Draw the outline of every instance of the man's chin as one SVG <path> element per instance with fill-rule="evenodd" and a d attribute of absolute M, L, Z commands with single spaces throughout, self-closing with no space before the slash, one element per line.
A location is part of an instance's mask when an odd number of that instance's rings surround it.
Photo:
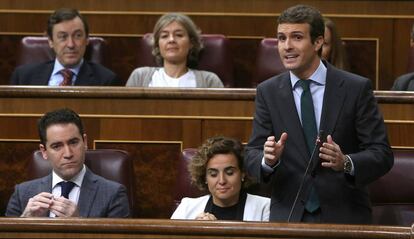
<path fill-rule="evenodd" d="M 63 63 L 61 63 L 64 67 L 68 67 L 71 68 L 79 64 L 80 63 L 80 59 L 71 59 L 63 61 Z"/>
<path fill-rule="evenodd" d="M 289 71 L 293 71 L 298 68 L 294 65 L 290 64 L 284 64 L 285 69 Z"/>
<path fill-rule="evenodd" d="M 68 167 L 65 169 L 64 170 L 59 176 L 63 178 L 62 179 L 66 180 L 70 180 L 71 179 L 81 171 L 82 170 L 78 168 L 80 167 L 76 167 L 74 166 L 72 167 Z"/>

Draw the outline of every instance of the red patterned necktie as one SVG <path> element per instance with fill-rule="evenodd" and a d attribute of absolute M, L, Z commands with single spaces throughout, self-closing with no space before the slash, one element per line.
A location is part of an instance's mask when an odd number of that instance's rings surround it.
<path fill-rule="evenodd" d="M 60 73 L 63 77 L 63 81 L 60 84 L 60 86 L 70 86 L 72 85 L 72 81 L 73 73 L 72 71 L 66 68 L 60 71 Z"/>

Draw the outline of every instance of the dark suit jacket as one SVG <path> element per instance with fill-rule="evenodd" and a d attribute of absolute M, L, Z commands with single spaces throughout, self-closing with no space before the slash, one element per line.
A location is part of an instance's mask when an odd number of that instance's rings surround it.
<path fill-rule="evenodd" d="M 130 216 L 129 204 L 125 186 L 113 181 L 108 180 L 93 173 L 87 168 L 81 187 L 78 203 L 78 206 L 80 217 L 105 217 L 122 218 Z M 20 216 L 23 212 L 30 198 L 41 192 L 52 192 L 52 173 L 47 176 L 19 184 L 15 186 L 15 190 L 9 201 L 6 211 L 6 216 Z"/>
<path fill-rule="evenodd" d="M 403 75 L 398 77 L 395 81 L 391 90 L 398 91 L 414 91 L 414 72 L 412 73 L 405 74 Z"/>
<path fill-rule="evenodd" d="M 51 76 L 54 66 L 54 60 L 48 62 L 37 64 L 28 64 L 17 67 L 13 73 L 10 80 L 10 85 L 48 85 L 49 80 Z M 116 75 L 113 72 L 99 64 L 98 64 L 84 60 L 77 77 L 75 84 L 77 86 L 105 86 L 120 85 L 120 82 Z"/>
<path fill-rule="evenodd" d="M 319 159 L 316 152 L 310 172 L 306 178 L 301 194 L 290 221 L 300 221 L 304 210 L 304 206 L 312 183 L 320 199 L 321 213 L 321 221 L 328 223 L 359 223 L 363 224 L 371 222 L 371 207 L 366 185 L 385 174 L 393 166 L 393 156 L 388 141 L 383 119 L 379 111 L 368 79 L 340 70 L 324 62 L 327 67 L 327 76 L 320 125 L 320 129 L 331 135 L 344 154 L 350 155 L 354 165 L 355 177 L 329 169 L 321 167 Z M 246 149 L 246 166 L 250 174 L 263 181 L 267 179 L 260 168 L 263 155 L 263 146 L 267 137 L 273 135 L 278 139 L 283 132 L 287 132 L 288 138 L 282 155 L 280 164 L 270 176 L 272 184 L 270 221 L 286 221 L 305 171 L 310 155 L 295 104 L 292 89 L 289 72 L 285 72 L 262 83 L 257 87 L 256 102 L 256 110 L 253 123 L 253 132 Z"/>

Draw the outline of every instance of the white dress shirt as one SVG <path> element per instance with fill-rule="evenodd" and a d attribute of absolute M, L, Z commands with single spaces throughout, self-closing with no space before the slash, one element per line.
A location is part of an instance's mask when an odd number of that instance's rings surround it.
<path fill-rule="evenodd" d="M 75 203 L 76 204 L 78 204 L 79 197 L 80 193 L 80 189 L 83 181 L 84 176 L 86 172 L 86 168 L 84 164 L 81 170 L 81 171 L 70 180 L 68 181 L 72 181 L 75 185 L 71 191 L 70 191 L 68 199 Z M 52 174 L 52 193 L 55 199 L 61 196 L 61 187 L 60 182 L 65 181 L 53 171 Z M 55 217 L 54 213 L 50 212 L 49 217 Z"/>

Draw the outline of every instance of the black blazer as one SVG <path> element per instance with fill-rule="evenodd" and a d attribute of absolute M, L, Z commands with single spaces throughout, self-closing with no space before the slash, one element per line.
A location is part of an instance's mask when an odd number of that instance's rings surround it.
<path fill-rule="evenodd" d="M 17 67 L 13 73 L 10 80 L 10 84 L 15 85 L 48 85 L 49 80 L 51 76 L 54 66 L 54 60 L 48 62 L 33 64 L 28 64 Z M 81 86 L 105 86 L 120 85 L 120 82 L 117 76 L 110 70 L 98 64 L 84 60 L 74 85 Z"/>
<path fill-rule="evenodd" d="M 322 168 L 317 154 L 309 174 L 305 181 L 302 193 L 295 208 L 291 221 L 300 221 L 304 210 L 304 206 L 312 183 L 317 192 L 321 207 L 321 221 L 327 223 L 335 223 L 362 224 L 371 223 L 371 207 L 366 185 L 388 172 L 393 164 L 393 155 L 388 142 L 385 126 L 372 91 L 371 82 L 367 79 L 338 69 L 327 63 L 323 62 L 327 67 L 327 76 L 320 125 L 320 129 L 331 135 L 344 154 L 350 155 L 354 165 L 355 173 L 354 177 L 326 168 Z M 253 122 L 253 131 L 246 149 L 246 166 L 249 174 L 255 176 L 262 181 L 267 179 L 262 173 L 261 166 L 263 146 L 267 137 L 273 135 L 278 139 L 283 132 L 287 132 L 288 137 L 280 162 L 270 177 L 272 181 L 271 206 L 270 221 L 286 221 L 306 168 L 310 153 L 306 145 L 305 138 L 297 111 L 295 106 L 289 72 L 285 72 L 261 83 L 257 88 L 256 99 L 256 110 Z"/>
<path fill-rule="evenodd" d="M 398 91 L 414 91 L 414 72 L 412 73 L 410 73 L 399 76 L 395 81 L 391 89 L 391 90 Z"/>

